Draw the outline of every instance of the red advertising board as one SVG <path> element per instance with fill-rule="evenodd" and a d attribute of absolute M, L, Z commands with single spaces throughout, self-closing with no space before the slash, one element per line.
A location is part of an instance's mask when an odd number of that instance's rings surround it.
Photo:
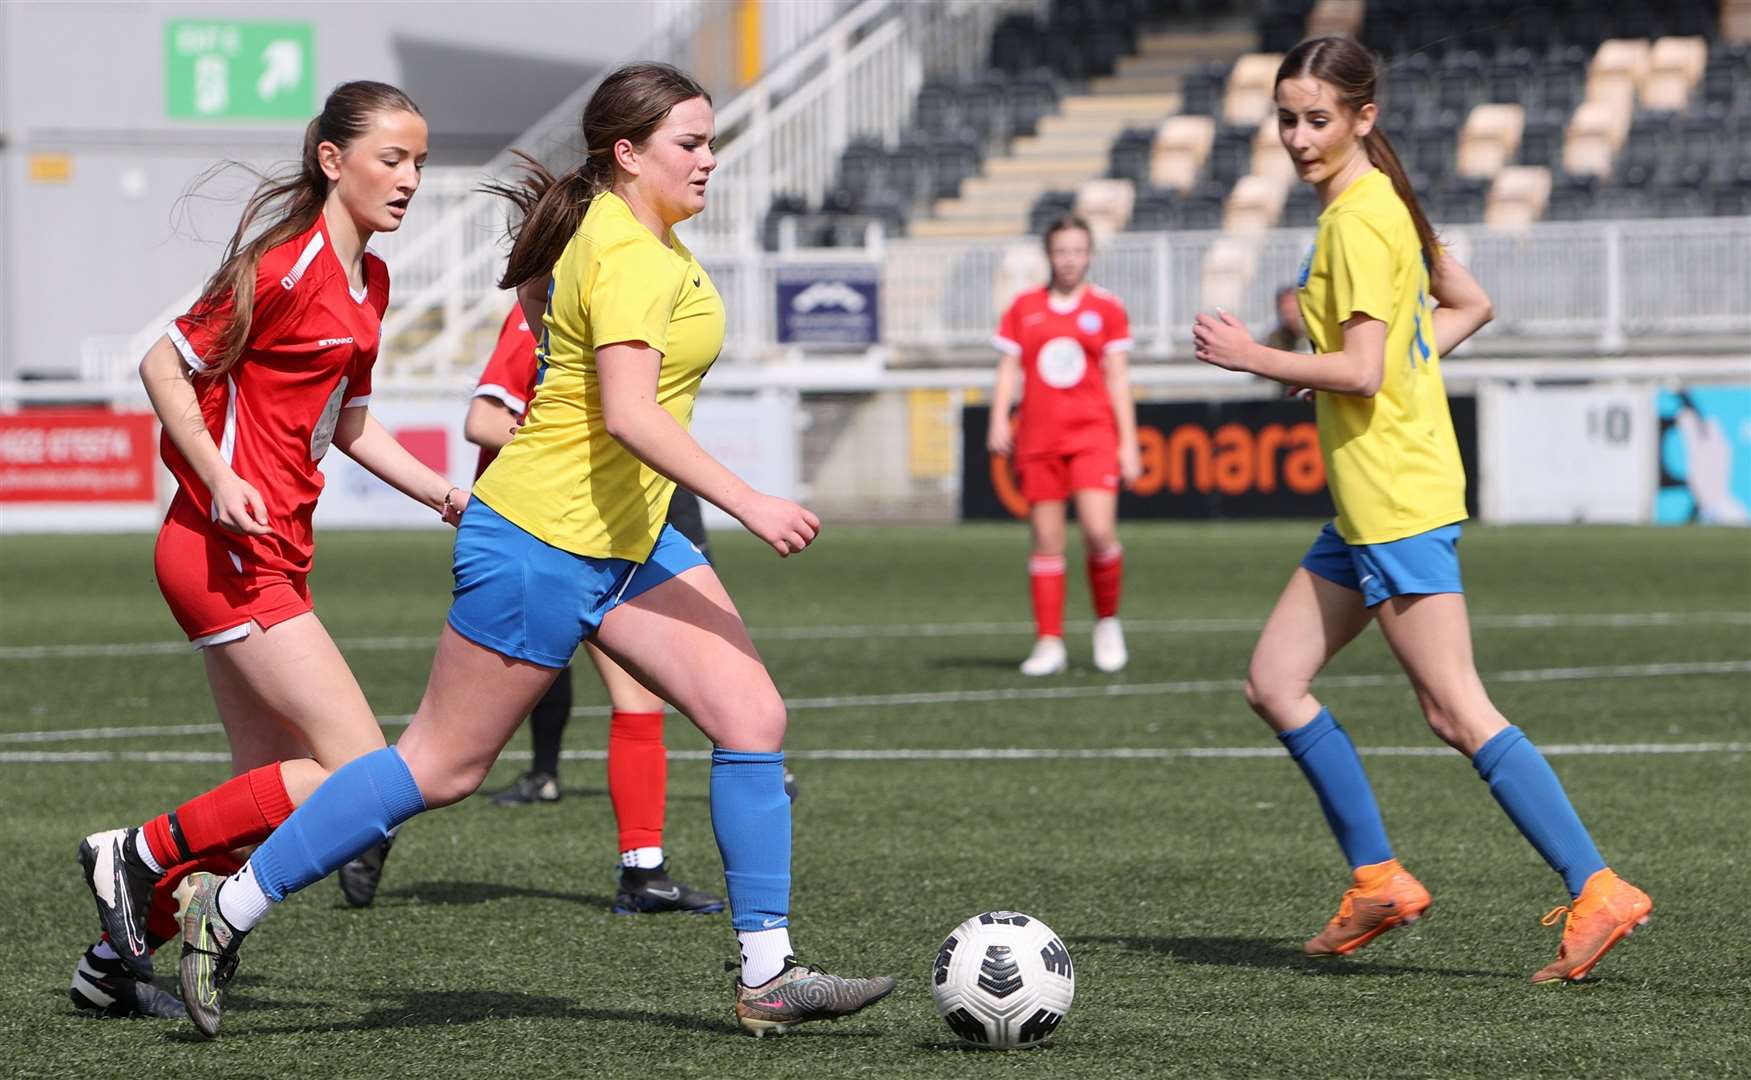
<path fill-rule="evenodd" d="M 153 502 L 156 465 L 155 417 L 148 413 L 115 413 L 101 408 L 31 410 L 0 416 L 0 503 L 58 503 L 149 504 Z"/>

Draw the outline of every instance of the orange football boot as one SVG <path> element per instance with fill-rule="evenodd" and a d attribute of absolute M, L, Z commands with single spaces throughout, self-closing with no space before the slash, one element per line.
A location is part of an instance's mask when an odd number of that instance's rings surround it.
<path fill-rule="evenodd" d="M 1308 956 L 1349 955 L 1386 931 L 1415 922 L 1431 905 L 1430 893 L 1395 859 L 1384 862 L 1360 867 L 1354 871 L 1355 885 L 1344 894 L 1338 912 L 1321 933 L 1305 944 L 1304 951 Z"/>
<path fill-rule="evenodd" d="M 1559 906 L 1541 919 L 1542 925 L 1551 926 L 1566 912 L 1567 918 L 1556 960 L 1532 975 L 1532 983 L 1581 980 L 1608 951 L 1631 934 L 1636 927 L 1647 923 L 1653 904 L 1645 892 L 1623 880 L 1607 867 L 1591 875 L 1573 906 Z"/>

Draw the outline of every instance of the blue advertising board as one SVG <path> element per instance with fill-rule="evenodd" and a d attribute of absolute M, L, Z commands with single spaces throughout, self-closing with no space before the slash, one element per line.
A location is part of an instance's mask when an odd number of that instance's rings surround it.
<path fill-rule="evenodd" d="M 1653 518 L 1659 524 L 1701 523 L 1746 525 L 1751 522 L 1751 415 L 1751 385 L 1693 385 L 1678 391 L 1659 391 L 1657 402 L 1660 430 L 1660 477 Z"/>
<path fill-rule="evenodd" d="M 879 341 L 879 267 L 872 264 L 821 264 L 780 267 L 776 275 L 777 339 L 780 343 L 856 347 L 868 347 Z"/>

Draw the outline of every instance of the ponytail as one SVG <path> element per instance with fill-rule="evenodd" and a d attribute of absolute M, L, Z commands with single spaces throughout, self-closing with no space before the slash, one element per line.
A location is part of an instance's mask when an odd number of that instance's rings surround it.
<path fill-rule="evenodd" d="M 1353 118 L 1365 106 L 1375 102 L 1379 70 L 1372 55 L 1353 39 L 1337 36 L 1308 38 L 1295 45 L 1282 59 L 1275 75 L 1275 85 L 1292 78 L 1311 77 L 1328 84 Z M 1395 191 L 1412 218 L 1428 269 L 1432 272 L 1440 253 L 1438 236 L 1421 207 L 1399 157 L 1377 121 L 1361 142 L 1370 163 L 1388 177 Z"/>
<path fill-rule="evenodd" d="M 321 213 L 331 184 L 320 166 L 319 147 L 326 141 L 343 150 L 369 128 L 372 119 L 380 113 L 402 111 L 421 115 L 417 106 L 402 90 L 387 84 L 362 80 L 341 84 L 326 98 L 322 112 L 306 125 L 297 171 L 274 176 L 257 173 L 258 186 L 245 205 L 238 224 L 226 246 L 220 266 L 207 281 L 189 317 L 196 324 L 223 321 L 204 360 L 203 375 L 218 378 L 234 367 L 244 353 L 251 327 L 259 262 L 266 252 L 299 236 L 314 224 Z M 213 177 L 233 167 L 254 171 L 235 162 L 222 162 L 199 178 L 184 199 Z"/>
<path fill-rule="evenodd" d="M 1426 267 L 1432 273 L 1441 255 L 1438 236 L 1423 210 L 1400 160 L 1385 132 L 1376 124 L 1362 140 L 1364 149 L 1371 163 L 1389 178 L 1397 195 L 1408 211 L 1415 227 L 1423 253 Z"/>
<path fill-rule="evenodd" d="M 506 234 L 513 244 L 505 271 L 498 282 L 501 289 L 513 289 L 549 274 L 578 228 L 595 197 L 611 187 L 613 174 L 611 161 L 606 154 L 589 154 L 581 165 L 558 177 L 530 155 L 513 150 L 524 176 L 515 182 L 488 181 L 479 189 L 482 193 L 501 197 L 511 202 L 518 219 L 507 224 Z"/>
<path fill-rule="evenodd" d="M 581 165 L 558 177 L 528 154 L 513 150 L 524 175 L 517 181 L 488 181 L 478 190 L 510 201 L 515 212 L 505 231 L 513 246 L 499 287 L 512 289 L 548 275 L 577 231 L 595 196 L 611 189 L 615 181 L 614 152 L 623 139 L 641 150 L 677 103 L 697 98 L 711 99 L 702 86 L 688 74 L 666 63 L 632 63 L 614 70 L 593 92 L 580 120 L 586 155 Z"/>

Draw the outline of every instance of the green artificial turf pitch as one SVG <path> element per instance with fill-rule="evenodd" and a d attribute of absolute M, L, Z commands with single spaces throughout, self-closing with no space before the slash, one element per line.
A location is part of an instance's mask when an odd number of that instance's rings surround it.
<path fill-rule="evenodd" d="M 1566 897 L 1460 757 L 1439 752 L 1375 630 L 1334 663 L 1322 695 L 1366 752 L 1366 759 L 1398 852 L 1437 898 L 1428 920 L 1335 964 L 1303 961 L 1298 948 L 1333 912 L 1347 875 L 1310 792 L 1285 756 L 1187 756 L 1198 747 L 1268 752 L 1275 744 L 1237 692 L 1258 624 L 1316 524 L 1125 525 L 1130 668 L 1105 677 L 1088 665 L 1086 598 L 1072 552 L 1070 673 L 1040 682 L 1014 670 L 1028 646 L 1024 532 L 1017 527 L 832 528 L 803 556 L 781 561 L 741 534 L 714 537 L 720 568 L 792 708 L 788 747 L 803 790 L 795 811 L 794 938 L 804 959 L 847 974 L 893 972 L 899 992 L 867 1014 L 772 1041 L 737 1036 L 723 962 L 736 954 L 726 917 L 612 916 L 614 828 L 599 755 L 606 741 L 602 691 L 582 672 L 559 805 L 505 811 L 478 797 L 412 822 L 392 855 L 375 909 L 347 910 L 329 881 L 288 902 L 249 941 L 218 1042 L 199 1043 L 185 1025 L 88 1020 L 67 1003 L 66 982 L 96 923 L 73 856 L 83 833 L 143 820 L 227 775 L 198 658 L 184 650 L 151 580 L 150 537 L 0 538 L 0 907 L 10 919 L 0 991 L 0 1073 L 37 1076 L 676 1076 L 731 1077 L 1728 1075 L 1751 1063 L 1747 837 L 1751 832 L 1751 537 L 1741 530 L 1469 529 L 1463 547 L 1480 667 L 1500 708 L 1555 754 L 1551 759 L 1609 861 L 1655 897 L 1654 920 L 1578 986 L 1531 988 L 1526 976 L 1553 957 L 1558 935 L 1538 918 Z M 313 585 L 321 614 L 390 731 L 416 705 L 448 594 L 446 536 L 327 533 Z M 928 971 L 941 937 L 966 916 L 995 907 L 1028 911 L 1061 933 L 1076 960 L 1077 1003 L 1050 1048 L 1008 1055 L 957 1050 L 929 1000 Z M 674 718 L 667 846 L 683 880 L 721 890 L 699 734 Z M 495 791 L 526 765 L 520 733 L 486 787 Z M 152 725 L 195 725 L 188 733 L 130 735 Z"/>

